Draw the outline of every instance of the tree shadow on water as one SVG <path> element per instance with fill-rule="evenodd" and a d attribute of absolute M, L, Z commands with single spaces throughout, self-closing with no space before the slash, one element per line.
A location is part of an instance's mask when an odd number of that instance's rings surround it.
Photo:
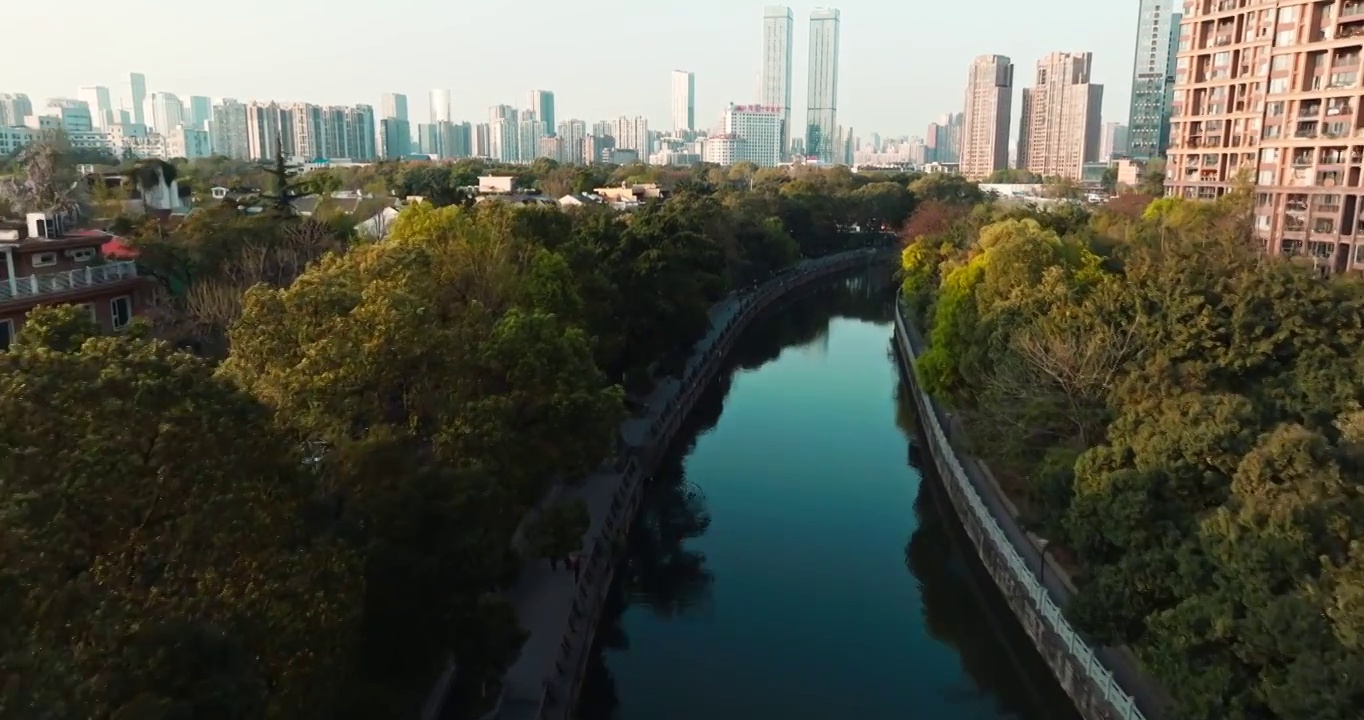
<path fill-rule="evenodd" d="M 894 291 L 889 271 L 875 270 L 849 274 L 817 285 L 772 307 L 745 330 L 711 383 L 703 391 L 656 470 L 631 532 L 598 626 L 576 714 L 581 720 L 609 720 L 619 717 L 620 701 L 607 659 L 608 655 L 629 651 L 629 640 L 622 626 L 625 613 L 631 606 L 643 607 L 665 620 L 710 611 L 713 579 L 703 553 L 687 548 L 688 541 L 702 536 L 709 528 L 710 516 L 702 490 L 686 479 L 685 464 L 700 438 L 717 427 L 735 378 L 744 371 L 754 370 L 778 358 L 786 348 L 807 346 L 826 337 L 830 323 L 837 316 L 882 323 L 892 320 Z"/>

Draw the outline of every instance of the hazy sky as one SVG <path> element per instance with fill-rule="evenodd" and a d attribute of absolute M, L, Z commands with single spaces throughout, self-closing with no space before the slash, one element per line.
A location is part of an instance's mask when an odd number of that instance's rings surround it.
<path fill-rule="evenodd" d="M 113 11 L 106 0 L 67 0 L 56 5 L 34 2 L 6 3 L 5 24 L 26 30 L 6 37 L 6 56 L 32 60 L 0 66 L 0 92 L 26 92 L 37 102 L 52 96 L 74 96 L 79 85 L 108 85 L 115 98 L 126 95 L 126 72 L 144 72 L 150 92 L 343 104 L 368 103 L 377 107 L 383 92 L 407 93 L 414 122 L 426 121 L 430 88 L 450 88 L 455 118 L 486 122 L 488 105 L 506 103 L 524 107 L 529 89 L 553 90 L 558 119 L 646 115 L 654 128 L 670 127 L 668 96 L 672 68 L 696 72 L 697 123 L 711 128 L 727 103 L 756 101 L 764 3 L 741 0 L 650 0 L 618 3 L 533 0 L 234 0 L 218 3 L 126 0 Z M 975 54 L 1000 53 L 1014 59 L 1016 88 L 1032 85 L 1036 58 L 1055 50 L 1094 51 L 1095 80 L 1105 84 L 1104 120 L 1126 121 L 1138 0 L 844 0 L 827 5 L 842 10 L 838 121 L 866 139 L 871 133 L 922 135 L 926 125 L 943 112 L 960 110 L 968 63 Z M 809 4 L 791 5 L 795 16 L 793 116 L 804 117 Z"/>

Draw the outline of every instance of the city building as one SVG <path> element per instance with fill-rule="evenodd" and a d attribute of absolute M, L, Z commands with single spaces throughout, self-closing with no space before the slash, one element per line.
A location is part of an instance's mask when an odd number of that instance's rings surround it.
<path fill-rule="evenodd" d="M 1175 74 L 1175 95 L 1166 170 L 1166 195 L 1211 200 L 1246 182 L 1256 184 L 1254 230 L 1270 253 L 1306 256 L 1324 272 L 1364 270 L 1364 244 L 1357 240 L 1361 231 L 1361 169 L 1364 165 L 1364 116 L 1360 112 L 1360 80 L 1364 50 L 1364 4 L 1356 0 L 1273 0 L 1244 7 L 1224 7 L 1200 0 L 1185 5 L 1181 22 Z"/>
<path fill-rule="evenodd" d="M 152 119 L 152 126 L 157 132 L 164 133 L 180 125 L 185 124 L 184 117 L 184 104 L 174 93 L 158 92 L 151 95 Z"/>
<path fill-rule="evenodd" d="M 761 167 L 774 167 L 782 163 L 781 108 L 752 105 L 744 106 L 731 105 L 725 110 L 722 135 L 728 138 L 739 138 L 739 143 L 725 142 L 724 147 L 731 161 L 723 164 L 746 161 Z"/>
<path fill-rule="evenodd" d="M 564 162 L 574 164 L 584 164 L 588 162 L 584 142 L 587 135 L 587 126 L 585 121 L 576 119 L 560 122 L 557 128 L 557 135 L 564 140 L 563 150 L 564 156 Z"/>
<path fill-rule="evenodd" d="M 82 306 L 97 324 L 109 330 L 122 330 L 144 309 L 151 287 L 149 278 L 139 277 L 133 261 L 106 261 L 101 248 L 113 238 L 102 231 L 70 229 L 66 217 L 55 213 L 29 213 L 23 222 L 0 222 L 0 251 L 4 256 L 0 269 L 0 350 L 8 349 L 21 332 L 26 315 L 38 304 L 72 304 Z"/>
<path fill-rule="evenodd" d="M 1062 177 L 1080 181 L 1084 175 L 1084 164 L 1097 162 L 1101 136 L 1102 85 L 1091 83 L 1092 53 L 1054 52 L 1037 61 L 1035 86 L 1025 91 L 1023 117 L 1027 121 L 1020 123 L 1018 149 L 1021 168 L 1045 177 Z"/>
<path fill-rule="evenodd" d="M 546 124 L 537 117 L 533 110 L 522 110 L 517 125 L 517 153 L 515 161 L 524 164 L 530 164 L 537 158 L 540 150 L 540 140 L 546 137 Z"/>
<path fill-rule="evenodd" d="M 1183 0 L 1140 0 L 1134 53 L 1132 86 L 1127 130 L 1128 138 L 1126 154 L 1142 160 L 1163 157 L 1169 142 L 1171 109 L 1174 97 L 1174 76 L 1181 14 L 1176 11 L 1176 3 Z"/>
<path fill-rule="evenodd" d="M 1116 157 L 1129 157 L 1129 127 L 1119 122 L 1106 122 L 1102 127 L 1098 162 L 1108 163 Z"/>
<path fill-rule="evenodd" d="M 275 103 L 261 103 L 253 101 L 246 106 L 247 154 L 249 160 L 266 160 L 273 159 L 282 143 L 280 120 L 280 107 Z"/>
<path fill-rule="evenodd" d="M 805 146 L 807 155 L 825 163 L 841 162 L 845 151 L 838 148 L 836 111 L 838 90 L 838 67 L 840 24 L 840 10 L 819 8 L 811 12 L 809 39 L 809 63 Z"/>
<path fill-rule="evenodd" d="M 405 94 L 397 93 L 387 93 L 382 96 L 381 101 L 382 117 L 385 119 L 391 118 L 405 121 L 409 121 L 408 108 L 408 99 Z"/>
<path fill-rule="evenodd" d="M 87 86 L 79 88 L 78 98 L 85 103 L 92 113 L 93 126 L 97 128 L 106 128 L 114 123 L 115 119 L 109 88 L 104 86 Z"/>
<path fill-rule="evenodd" d="M 695 117 L 695 74 L 689 71 L 676 70 L 672 71 L 671 93 L 671 104 L 673 132 L 679 136 L 696 130 Z"/>
<path fill-rule="evenodd" d="M 0 127 L 9 126 L 23 126 L 27 117 L 33 114 L 33 104 L 27 95 L 22 93 L 12 94 L 3 92 L 0 96 Z"/>
<path fill-rule="evenodd" d="M 430 110 L 429 115 L 429 123 L 434 124 L 451 121 L 451 110 L 450 91 L 446 89 L 432 89 L 429 95 Z"/>
<path fill-rule="evenodd" d="M 946 113 L 935 122 L 930 124 L 924 142 L 924 158 L 918 164 L 925 162 L 958 163 L 960 159 L 965 113 Z M 875 151 L 880 152 L 879 146 Z"/>
<path fill-rule="evenodd" d="M 529 96 L 528 108 L 533 112 L 536 119 L 544 123 L 544 130 L 546 134 L 552 133 L 556 130 L 555 100 L 553 91 L 533 90 Z"/>
<path fill-rule="evenodd" d="M 61 129 L 67 133 L 86 133 L 94 131 L 94 118 L 90 105 L 82 100 L 63 98 L 55 98 L 48 101 L 47 114 L 57 120 L 51 125 Z"/>
<path fill-rule="evenodd" d="M 763 57 L 760 76 L 759 102 L 764 106 L 782 108 L 782 143 L 783 153 L 789 152 L 792 136 L 791 111 L 794 17 L 790 6 L 767 6 L 764 11 L 763 40 Z"/>
<path fill-rule="evenodd" d="M 495 160 L 506 163 L 516 163 L 519 158 L 518 146 L 519 142 L 519 133 L 518 129 L 519 113 L 515 107 L 510 105 L 497 105 L 489 109 L 489 143 L 488 156 Z"/>
<path fill-rule="evenodd" d="M 959 145 L 960 172 L 967 178 L 975 180 L 984 179 L 994 172 L 1008 167 L 1009 128 L 1012 115 L 1012 101 L 1014 77 L 1014 67 L 1010 58 L 1000 55 L 982 55 L 974 59 L 969 70 Z M 1026 92 L 1023 105 L 1025 114 L 1028 106 Z M 948 163 L 935 158 L 933 162 Z"/>
<path fill-rule="evenodd" d="M 195 129 L 206 130 L 212 118 L 212 99 L 205 96 L 191 96 L 188 101 L 186 123 Z"/>
<path fill-rule="evenodd" d="M 128 101 L 129 105 L 126 109 L 130 111 L 132 122 L 138 125 L 146 125 L 148 120 L 145 107 L 147 97 L 146 80 L 145 75 L 138 73 L 129 73 L 128 78 Z"/>
<path fill-rule="evenodd" d="M 638 158 L 647 159 L 652 153 L 651 137 L 649 132 L 647 119 L 641 116 L 630 118 L 623 116 L 614 121 L 609 121 L 609 130 L 608 135 L 614 139 L 613 150 L 630 150 L 635 152 Z M 622 154 L 616 157 L 624 157 Z"/>
<path fill-rule="evenodd" d="M 188 127 L 180 125 L 165 134 L 165 151 L 166 159 L 183 158 L 190 160 L 209 157 L 213 154 L 209 132 L 202 129 Z"/>
<path fill-rule="evenodd" d="M 0 156 L 8 156 L 32 142 L 34 131 L 26 126 L 8 126 L 4 123 L 0 123 Z"/>

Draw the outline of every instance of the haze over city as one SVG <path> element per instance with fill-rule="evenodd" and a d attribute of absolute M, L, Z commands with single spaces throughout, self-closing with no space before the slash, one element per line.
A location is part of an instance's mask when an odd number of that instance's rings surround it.
<path fill-rule="evenodd" d="M 595 118 L 642 114 L 659 128 L 669 121 L 668 73 L 678 67 L 696 73 L 696 115 L 700 127 L 712 126 L 728 103 L 756 102 L 764 3 L 715 0 L 614 5 L 607 9 L 540 0 L 524 3 L 444 3 L 433 0 L 394 0 L 378 7 L 347 0 L 327 4 L 241 0 L 227 13 L 221 6 L 188 5 L 167 13 L 163 5 L 137 0 L 110 17 L 105 5 L 89 0 L 72 0 L 58 16 L 46 5 L 24 3 L 5 9 L 7 22 L 34 30 L 10 38 L 14 57 L 42 57 L 44 61 L 0 72 L 0 87 L 40 98 L 73 96 L 78 86 L 121 86 L 130 70 L 146 73 L 149 90 L 181 94 L 345 104 L 377 104 L 383 92 L 407 93 L 414 118 L 428 116 L 427 90 L 449 87 L 454 118 L 482 119 L 491 105 L 520 102 L 530 88 L 555 91 L 559 117 Z M 1136 16 L 1134 3 L 1057 0 L 1036 4 L 991 0 L 971 3 L 848 0 L 824 4 L 842 11 L 838 122 L 864 133 L 915 134 L 943 113 L 961 109 L 966 70 L 975 55 L 996 53 L 1009 56 L 1017 66 L 1018 86 L 1031 84 L 1035 60 L 1052 51 L 1093 51 L 1094 81 L 1105 85 L 1103 118 L 1126 121 Z M 795 4 L 793 104 L 799 114 L 805 109 L 808 16 L 815 4 Z M 100 23 L 68 23 L 65 19 L 99 16 Z M 52 53 L 52 37 L 60 37 L 63 52 Z M 203 53 L 205 42 L 215 42 L 219 51 Z M 111 45 L 110 38 L 137 38 Z"/>

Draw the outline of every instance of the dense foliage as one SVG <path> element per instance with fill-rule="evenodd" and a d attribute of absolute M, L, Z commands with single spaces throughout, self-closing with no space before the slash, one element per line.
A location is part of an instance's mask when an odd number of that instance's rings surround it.
<path fill-rule="evenodd" d="M 927 207 L 908 226 L 913 233 L 903 255 L 905 304 L 929 330 L 931 347 L 916 366 L 925 387 L 955 410 L 999 475 L 1022 481 L 1023 502 L 1037 530 L 1072 553 L 1082 572 L 1079 593 L 1069 609 L 1078 625 L 1103 644 L 1128 644 L 1177 699 L 1180 717 L 1202 720 L 1347 720 L 1364 708 L 1364 484 L 1364 382 L 1364 284 L 1353 278 L 1322 279 L 1310 266 L 1265 256 L 1249 231 L 1249 196 L 1241 191 L 1210 204 L 1162 198 L 1146 207 L 1123 198 L 1095 213 L 1037 213 L 991 207 Z"/>
<path fill-rule="evenodd" d="M 935 179 L 855 176 L 844 170 L 798 174 L 707 168 L 689 173 L 674 197 L 624 215 L 599 206 L 565 211 L 498 204 L 416 203 L 403 210 L 383 243 L 356 240 L 344 223 L 274 210 L 249 215 L 228 204 L 195 212 L 178 224 L 148 222 L 129 231 L 141 267 L 160 287 L 155 316 L 132 332 L 102 337 L 75 307 L 36 310 L 0 366 L 0 718 L 361 718 L 410 716 L 451 655 L 458 661 L 458 694 L 491 698 L 526 636 L 506 595 L 525 561 L 571 557 L 588 523 L 581 503 L 559 503 L 523 523 L 554 482 L 575 483 L 612 451 L 632 392 L 680 369 L 687 348 L 707 330 L 707 309 L 733 289 L 763 281 L 801 259 L 884 241 L 880 228 L 900 225 L 923 195 L 969 195 L 972 186 Z M 445 166 L 404 167 L 412 178 Z"/>

